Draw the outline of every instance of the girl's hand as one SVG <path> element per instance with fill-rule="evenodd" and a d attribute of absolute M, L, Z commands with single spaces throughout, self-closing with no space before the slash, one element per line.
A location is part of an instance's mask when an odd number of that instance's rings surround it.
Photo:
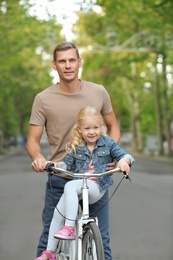
<path fill-rule="evenodd" d="M 123 158 L 118 162 L 117 167 L 121 169 L 120 170 L 123 172 L 126 172 L 127 176 L 130 172 L 130 168 L 129 163 L 130 165 L 130 160 L 127 158 Z"/>

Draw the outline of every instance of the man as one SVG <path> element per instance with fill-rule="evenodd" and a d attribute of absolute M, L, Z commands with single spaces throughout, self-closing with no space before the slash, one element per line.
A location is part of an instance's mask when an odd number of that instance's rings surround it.
<path fill-rule="evenodd" d="M 71 129 L 75 123 L 78 112 L 82 107 L 89 106 L 94 106 L 102 113 L 108 130 L 108 135 L 118 142 L 120 137 L 120 133 L 116 118 L 113 111 L 109 95 L 103 86 L 81 80 L 78 77 L 79 70 L 82 66 L 82 61 L 77 48 L 74 44 L 66 42 L 57 45 L 54 49 L 52 66 L 59 73 L 59 83 L 53 85 L 36 95 L 32 108 L 29 131 L 26 147 L 28 153 L 32 160 L 32 166 L 35 171 L 40 172 L 44 172 L 44 163 L 47 159 L 43 156 L 40 145 L 40 141 L 44 128 L 46 131 L 50 148 L 50 154 L 47 160 L 56 161 L 61 161 L 65 156 L 65 144 L 69 141 Z M 68 181 L 65 176 L 57 177 L 50 175 L 46 185 L 45 206 L 42 215 L 43 227 L 43 231 L 41 235 L 38 247 L 37 256 L 41 255 L 42 251 L 46 249 L 49 228 L 55 206 L 63 192 L 64 185 Z M 109 213 L 107 201 L 108 199 L 108 192 L 106 192 L 102 199 L 96 203 L 91 205 L 90 210 L 93 215 L 98 217 L 99 226 L 102 236 L 105 254 L 105 260 L 112 260 L 110 245 L 109 247 Z M 109 164 L 107 170 L 111 167 L 115 166 L 114 162 Z"/>

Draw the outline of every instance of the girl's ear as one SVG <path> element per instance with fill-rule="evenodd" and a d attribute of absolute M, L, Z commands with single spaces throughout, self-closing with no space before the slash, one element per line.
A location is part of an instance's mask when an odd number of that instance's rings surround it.
<path fill-rule="evenodd" d="M 79 132 L 80 133 L 81 133 L 81 129 L 79 125 L 78 124 L 77 128 Z"/>

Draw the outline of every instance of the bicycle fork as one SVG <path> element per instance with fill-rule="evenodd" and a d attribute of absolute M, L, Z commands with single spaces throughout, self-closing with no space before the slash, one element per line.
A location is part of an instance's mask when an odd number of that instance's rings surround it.
<path fill-rule="evenodd" d="M 78 221 L 78 234 L 77 243 L 78 253 L 77 251 L 78 256 L 77 260 L 82 260 L 82 242 L 84 229 L 84 225 L 88 224 L 90 222 L 95 222 L 95 219 L 93 218 L 89 218 L 89 202 L 88 189 L 89 189 L 87 185 L 87 180 L 85 177 L 83 180 L 83 189 L 82 193 L 83 205 L 83 209 L 81 218 Z"/>

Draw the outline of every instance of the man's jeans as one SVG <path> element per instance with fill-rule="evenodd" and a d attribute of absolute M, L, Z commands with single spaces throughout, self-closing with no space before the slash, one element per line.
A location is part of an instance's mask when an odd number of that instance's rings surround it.
<path fill-rule="evenodd" d="M 45 205 L 42 214 L 43 229 L 40 237 L 39 244 L 37 250 L 37 257 L 41 255 L 42 251 L 46 250 L 47 243 L 50 224 L 53 216 L 54 209 L 58 202 L 63 192 L 64 188 L 64 186 L 68 180 L 66 179 L 51 175 L 47 175 L 49 176 L 48 180 L 46 184 Z M 103 241 L 104 246 L 105 260 L 112 260 L 111 251 L 109 243 L 110 242 L 109 229 L 109 206 L 110 205 L 106 204 L 108 200 L 108 191 L 106 191 L 104 195 L 99 201 L 94 204 L 90 205 L 90 216 L 92 217 L 96 217 L 97 215 L 99 225 L 99 229 L 100 229 Z M 104 205 L 105 205 L 101 210 L 100 208 Z"/>

